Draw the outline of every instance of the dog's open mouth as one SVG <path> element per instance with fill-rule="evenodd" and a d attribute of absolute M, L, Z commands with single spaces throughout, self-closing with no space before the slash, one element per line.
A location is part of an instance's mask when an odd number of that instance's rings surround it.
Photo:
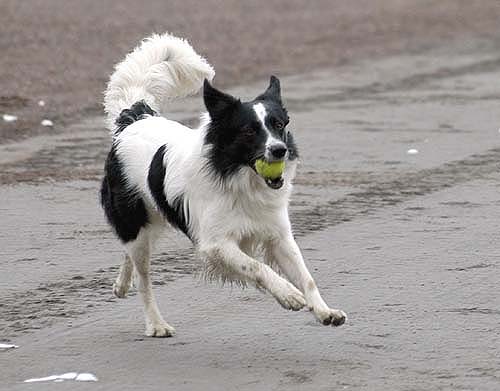
<path fill-rule="evenodd" d="M 268 178 L 264 178 L 266 183 L 270 188 L 275 189 L 279 189 L 283 186 L 284 182 L 283 177 L 281 176 L 279 177 L 274 179 Z"/>
<path fill-rule="evenodd" d="M 279 161 L 269 162 L 264 159 L 257 159 L 254 163 L 253 168 L 256 173 L 260 176 L 271 189 L 280 189 L 284 183 L 283 174 L 285 167 L 285 161 Z"/>

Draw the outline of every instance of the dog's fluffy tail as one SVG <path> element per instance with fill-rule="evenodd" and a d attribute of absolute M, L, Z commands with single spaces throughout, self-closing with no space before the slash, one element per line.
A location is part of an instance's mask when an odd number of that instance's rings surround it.
<path fill-rule="evenodd" d="M 156 34 L 146 39 L 130 53 L 126 57 L 121 63 L 117 64 L 105 91 L 104 104 L 107 115 L 107 125 L 113 134 L 116 128 L 115 121 L 123 109 L 130 108 L 135 102 L 143 100 L 154 110 L 161 113 L 170 100 L 196 93 L 201 87 L 205 78 L 211 81 L 215 74 L 211 66 L 204 58 L 197 54 L 187 41 L 166 33 L 161 35 Z"/>

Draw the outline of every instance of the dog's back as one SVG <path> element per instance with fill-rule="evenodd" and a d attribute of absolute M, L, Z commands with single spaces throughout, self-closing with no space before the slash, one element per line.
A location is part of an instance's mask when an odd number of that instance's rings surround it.
<path fill-rule="evenodd" d="M 178 123 L 161 117 L 158 113 L 164 110 L 169 101 L 199 91 L 204 80 L 213 78 L 214 72 L 212 68 L 202 57 L 198 55 L 186 41 L 166 34 L 153 36 L 145 40 L 119 64 L 111 77 L 105 95 L 105 110 L 107 114 L 107 123 L 113 137 L 111 150 L 106 161 L 104 178 L 101 189 L 101 202 L 108 220 L 122 242 L 126 243 L 136 238 L 141 228 L 147 225 L 155 214 L 162 212 L 157 209 L 158 194 L 154 195 L 148 180 L 151 163 L 160 146 L 170 145 L 170 151 L 196 148 L 196 134 L 191 130 Z M 177 177 L 177 186 L 173 186 L 170 193 L 175 197 L 176 188 L 182 188 L 182 178 Z M 182 163 L 181 159 L 170 159 L 169 170 Z M 156 178 L 163 184 L 165 178 Z"/>

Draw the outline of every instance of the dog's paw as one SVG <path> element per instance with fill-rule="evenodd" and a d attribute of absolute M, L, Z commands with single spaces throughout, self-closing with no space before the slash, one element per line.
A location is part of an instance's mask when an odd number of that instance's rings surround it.
<path fill-rule="evenodd" d="M 131 286 L 131 284 L 120 284 L 119 282 L 115 282 L 113 285 L 113 294 L 118 298 L 125 298 Z"/>
<path fill-rule="evenodd" d="M 303 294 L 289 282 L 283 280 L 283 284 L 282 284 L 274 295 L 274 296 L 283 308 L 290 310 L 297 311 L 303 308 L 306 304 L 306 300 Z"/>
<path fill-rule="evenodd" d="M 327 310 L 318 311 L 314 311 L 315 315 L 322 324 L 324 325 L 341 326 L 347 320 L 347 316 L 344 311 L 340 310 L 332 309 L 328 308 Z"/>
<path fill-rule="evenodd" d="M 175 328 L 171 326 L 167 323 L 165 322 L 161 322 L 163 323 L 152 324 L 148 324 L 146 328 L 145 335 L 149 337 L 160 337 L 158 338 L 172 337 L 175 333 Z"/>

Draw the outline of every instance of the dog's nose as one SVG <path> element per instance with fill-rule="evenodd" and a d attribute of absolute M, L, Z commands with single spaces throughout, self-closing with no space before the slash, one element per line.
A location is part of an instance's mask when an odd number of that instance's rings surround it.
<path fill-rule="evenodd" d="M 287 149 L 285 145 L 283 144 L 276 144 L 271 146 L 270 151 L 273 157 L 277 159 L 282 159 L 285 155 L 287 151 Z"/>

